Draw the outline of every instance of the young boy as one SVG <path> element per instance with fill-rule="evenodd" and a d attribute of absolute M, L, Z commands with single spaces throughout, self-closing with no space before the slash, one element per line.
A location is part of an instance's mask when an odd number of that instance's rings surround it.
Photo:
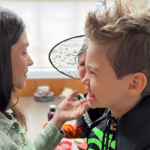
<path fill-rule="evenodd" d="M 108 108 L 109 110 L 100 118 L 92 124 L 91 129 L 88 135 L 88 150 L 150 150 L 150 120 L 149 122 L 150 114 L 150 60 L 150 12 L 146 10 L 140 13 L 131 12 L 127 6 L 121 4 L 121 2 L 116 0 L 116 6 L 113 11 L 108 9 L 104 14 L 97 14 L 97 12 L 90 12 L 87 17 L 85 25 L 85 33 L 90 42 L 86 56 L 86 66 L 87 72 L 85 77 L 83 78 L 82 83 L 86 86 L 88 93 L 87 99 L 88 103 L 91 108 Z"/>

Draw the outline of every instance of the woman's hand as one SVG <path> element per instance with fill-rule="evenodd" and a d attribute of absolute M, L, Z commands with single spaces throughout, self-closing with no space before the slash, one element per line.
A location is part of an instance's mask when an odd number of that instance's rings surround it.
<path fill-rule="evenodd" d="M 86 99 L 81 100 L 73 102 L 70 102 L 72 98 L 74 98 L 77 93 L 77 91 L 74 91 L 73 93 L 62 101 L 57 108 L 57 109 L 54 116 L 52 120 L 54 124 L 59 130 L 63 124 L 67 121 L 79 118 L 79 117 L 84 114 L 83 113 L 89 109 L 89 107 Z"/>

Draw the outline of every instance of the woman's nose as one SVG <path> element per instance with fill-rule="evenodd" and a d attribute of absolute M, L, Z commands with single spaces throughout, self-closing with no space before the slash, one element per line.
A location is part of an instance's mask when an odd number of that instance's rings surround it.
<path fill-rule="evenodd" d="M 27 63 L 28 66 L 32 66 L 34 63 L 30 56 L 28 56 Z"/>

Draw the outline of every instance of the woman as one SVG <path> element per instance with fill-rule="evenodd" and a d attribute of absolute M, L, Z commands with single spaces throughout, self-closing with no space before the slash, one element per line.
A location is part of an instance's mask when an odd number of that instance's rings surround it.
<path fill-rule="evenodd" d="M 27 52 L 27 48 L 29 44 L 28 41 L 25 30 L 25 26 L 21 18 L 17 15 L 11 11 L 0 7 L 0 149 L 7 150 L 41 150 L 53 150 L 64 136 L 64 132 L 61 130 L 61 126 L 66 122 L 64 121 L 71 120 L 77 118 L 85 112 L 88 108 L 86 100 L 76 102 L 71 104 L 70 100 L 78 93 L 75 91 L 59 105 L 55 114 L 53 118 L 46 127 L 42 131 L 38 136 L 32 144 L 26 134 L 27 129 L 26 122 L 26 118 L 22 109 L 18 106 L 16 98 L 16 88 L 21 89 L 25 88 L 25 82 L 27 78 L 28 66 L 32 66 L 33 62 Z"/>

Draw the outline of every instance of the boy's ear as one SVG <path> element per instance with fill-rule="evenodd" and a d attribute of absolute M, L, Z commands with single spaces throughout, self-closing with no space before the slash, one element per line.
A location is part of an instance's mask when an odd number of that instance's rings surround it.
<path fill-rule="evenodd" d="M 128 86 L 127 93 L 128 95 L 133 96 L 141 94 L 145 87 L 147 83 L 147 79 L 145 75 L 142 73 L 134 73 L 136 74 L 132 74 L 130 77 L 130 81 Z"/>
<path fill-rule="evenodd" d="M 78 71 L 79 69 L 79 64 L 77 67 Z"/>

